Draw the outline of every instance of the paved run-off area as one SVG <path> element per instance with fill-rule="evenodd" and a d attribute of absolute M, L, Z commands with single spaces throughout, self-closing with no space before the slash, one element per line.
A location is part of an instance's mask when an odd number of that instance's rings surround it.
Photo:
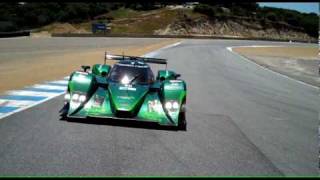
<path fill-rule="evenodd" d="M 59 120 L 58 111 L 63 103 L 63 97 L 60 96 L 42 104 L 12 115 L 0 120 L 0 175 L 155 175 L 314 175 L 318 175 L 318 138 L 317 134 L 318 126 L 319 92 L 318 88 L 304 85 L 295 81 L 265 70 L 253 63 L 245 60 L 227 50 L 231 46 L 288 44 L 256 41 L 216 40 L 184 40 L 180 45 L 153 53 L 154 56 L 168 59 L 168 68 L 180 73 L 187 84 L 188 91 L 187 98 L 187 115 L 188 127 L 187 131 L 174 131 L 158 128 L 143 124 L 123 121 L 119 122 L 107 122 L 103 120 L 67 122 Z M 90 45 L 92 39 L 88 38 L 86 43 Z M 159 66 L 154 66 L 155 73 Z M 294 44 L 301 46 L 305 44 Z"/>

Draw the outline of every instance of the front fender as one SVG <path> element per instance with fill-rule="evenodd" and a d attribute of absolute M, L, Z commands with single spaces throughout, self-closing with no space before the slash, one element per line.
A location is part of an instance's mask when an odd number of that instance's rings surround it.
<path fill-rule="evenodd" d="M 68 93 L 70 94 L 69 107 L 68 115 L 76 113 L 88 100 L 88 99 L 92 94 L 95 90 L 96 82 L 94 75 L 90 73 L 77 71 L 70 76 L 70 79 L 68 85 Z M 73 98 L 76 93 L 78 97 L 82 95 L 86 97 L 86 98 L 85 102 L 80 103 L 80 101 L 78 100 L 74 100 Z"/>
<path fill-rule="evenodd" d="M 90 89 L 94 86 L 95 82 L 95 78 L 93 74 L 85 72 L 75 71 L 70 77 L 69 83 L 68 84 L 68 88 L 69 92 L 79 92 L 86 93 L 90 91 Z"/>
<path fill-rule="evenodd" d="M 175 124 L 178 124 L 179 117 L 179 113 L 182 111 L 184 111 L 184 107 L 182 107 L 186 100 L 187 92 L 186 84 L 185 81 L 178 79 L 180 80 L 167 80 L 163 81 L 161 89 L 161 93 L 160 93 L 163 100 L 164 107 L 165 111 L 167 114 Z M 179 104 L 178 108 L 173 108 L 173 107 L 169 109 L 165 106 L 168 102 L 172 104 L 171 105 L 176 102 Z"/>

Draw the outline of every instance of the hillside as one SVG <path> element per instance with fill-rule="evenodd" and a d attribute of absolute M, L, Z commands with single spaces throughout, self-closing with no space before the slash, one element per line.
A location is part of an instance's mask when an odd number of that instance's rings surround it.
<path fill-rule="evenodd" d="M 155 31 L 156 34 L 165 34 L 188 35 L 203 35 L 226 36 L 235 37 L 264 38 L 271 38 L 287 40 L 296 40 L 313 41 L 317 38 L 312 37 L 306 33 L 300 28 L 288 25 L 284 23 L 270 22 L 264 22 L 264 24 L 260 21 L 255 19 L 232 16 L 220 18 L 213 19 L 206 16 L 202 16 L 197 18 L 192 18 L 185 16 L 176 20 L 164 28 Z"/>
<path fill-rule="evenodd" d="M 156 6 L 153 4 L 149 4 L 142 6 L 138 3 L 134 4 L 111 4 L 105 3 L 101 5 L 93 3 L 89 4 L 81 3 L 81 5 L 74 3 L 57 4 L 51 3 L 50 10 L 59 7 L 66 10 L 62 13 L 61 8 L 57 15 L 51 18 L 50 15 L 44 16 L 47 22 L 42 24 L 38 21 L 38 27 L 31 28 L 34 36 L 47 36 L 53 33 L 91 33 L 91 24 L 95 22 L 106 23 L 111 27 L 110 34 L 143 34 L 166 35 L 187 35 L 200 36 L 205 35 L 235 37 L 264 38 L 272 38 L 286 40 L 292 40 L 315 41 L 318 39 L 318 28 L 315 26 L 318 25 L 318 16 L 314 14 L 307 14 L 285 9 L 267 8 L 259 8 L 256 3 L 222 4 L 199 4 L 191 6 L 176 5 L 166 5 Z M 45 5 L 31 4 L 32 7 L 48 8 L 44 11 L 40 11 L 44 13 L 50 9 Z M 30 29 L 30 23 L 27 27 Z"/>
<path fill-rule="evenodd" d="M 233 37 L 266 38 L 271 38 L 287 40 L 291 40 L 316 41 L 316 38 L 312 37 L 304 32 L 302 28 L 296 27 L 282 22 L 262 21 L 256 19 L 237 16 L 230 16 L 211 18 L 208 16 L 200 13 L 194 12 L 190 9 L 175 9 L 165 8 L 148 11 L 137 11 L 130 9 L 121 8 L 121 9 L 97 16 L 101 20 L 96 20 L 74 24 L 64 23 L 66 24 L 55 24 L 43 27 L 42 30 L 47 30 L 51 33 L 91 33 L 91 22 L 106 22 L 111 28 L 111 34 L 119 34 L 123 33 L 128 34 L 145 34 L 168 35 L 207 35 Z M 110 23 L 106 20 L 111 18 L 112 19 Z"/>

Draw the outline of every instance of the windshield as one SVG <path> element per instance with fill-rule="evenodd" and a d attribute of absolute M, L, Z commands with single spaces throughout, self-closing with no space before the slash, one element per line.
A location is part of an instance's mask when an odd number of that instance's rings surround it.
<path fill-rule="evenodd" d="M 140 68 L 132 66 L 114 65 L 110 73 L 109 79 L 114 82 L 117 82 L 125 84 L 131 84 L 129 83 L 136 84 L 145 84 L 149 83 L 153 81 L 153 74 L 150 68 L 148 67 Z"/>

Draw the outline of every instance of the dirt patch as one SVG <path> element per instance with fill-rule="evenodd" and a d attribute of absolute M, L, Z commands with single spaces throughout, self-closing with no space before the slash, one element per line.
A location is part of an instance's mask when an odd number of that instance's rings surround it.
<path fill-rule="evenodd" d="M 56 80 L 69 75 L 74 71 L 80 69 L 80 65 L 92 65 L 98 63 L 103 63 L 105 50 L 103 47 L 98 49 L 78 52 L 59 53 L 54 55 L 37 57 L 35 58 L 24 58 L 17 60 L 7 61 L 1 64 L 0 71 L 0 94 L 1 94 L 8 90 L 18 89 L 38 83 L 46 81 Z M 175 39 L 169 40 L 160 40 L 156 44 L 140 46 L 130 46 L 119 48 L 108 48 L 108 52 L 116 54 L 122 54 L 123 51 L 127 55 L 142 55 L 148 52 L 153 51 L 162 47 L 179 41 L 181 40 Z M 108 63 L 112 64 L 115 61 L 109 61 Z"/>
<path fill-rule="evenodd" d="M 242 47 L 238 48 L 233 48 L 234 51 L 257 63 L 274 71 L 284 74 L 288 76 L 296 79 L 310 84 L 316 86 L 320 87 L 319 67 L 320 61 L 318 55 L 319 49 L 316 47 Z"/>
<path fill-rule="evenodd" d="M 30 34 L 31 38 L 46 38 L 51 37 L 51 34 L 47 31 L 42 31 L 33 33 Z"/>
<path fill-rule="evenodd" d="M 206 16 L 192 16 L 184 11 L 183 16 L 175 15 L 170 22 L 170 28 L 168 28 L 168 24 L 164 24 L 158 29 L 154 31 L 154 34 L 177 35 L 197 35 L 237 37 L 248 38 L 256 38 L 273 39 L 299 41 L 305 41 L 310 42 L 317 41 L 316 37 L 311 37 L 300 28 L 291 26 L 283 23 L 275 22 L 262 23 L 262 21 L 255 19 L 241 17 L 235 16 L 228 16 L 222 17 L 210 18 Z"/>
<path fill-rule="evenodd" d="M 233 50 L 237 52 L 246 56 L 260 56 L 273 57 L 290 58 L 308 60 L 317 60 L 319 59 L 318 55 L 319 49 L 316 47 L 241 47 L 237 48 L 233 48 Z"/>
<path fill-rule="evenodd" d="M 80 26 L 81 25 L 75 25 L 68 23 L 54 23 L 43 27 L 37 30 L 40 32 L 34 32 L 30 35 L 33 37 L 51 36 L 52 33 L 90 33 L 90 32 L 83 27 L 87 24 Z"/>

